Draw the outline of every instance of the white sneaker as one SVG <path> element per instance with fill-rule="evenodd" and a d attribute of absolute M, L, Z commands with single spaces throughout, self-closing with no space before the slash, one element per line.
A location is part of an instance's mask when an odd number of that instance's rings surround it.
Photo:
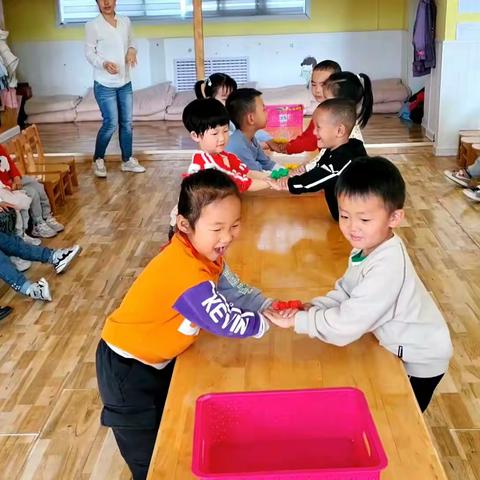
<path fill-rule="evenodd" d="M 53 237 L 57 235 L 57 232 L 50 227 L 46 222 L 42 222 L 35 225 L 32 230 L 32 235 L 36 237 L 49 238 Z"/>
<path fill-rule="evenodd" d="M 78 245 L 74 245 L 73 247 L 69 248 L 55 250 L 53 256 L 53 265 L 56 273 L 59 274 L 66 270 L 69 265 L 72 261 L 81 251 L 81 247 Z"/>
<path fill-rule="evenodd" d="M 474 189 L 464 189 L 463 191 L 464 195 L 471 199 L 472 200 L 478 202 L 480 202 L 480 188 L 476 188 Z"/>
<path fill-rule="evenodd" d="M 31 261 L 22 259 L 21 258 L 13 256 L 9 258 L 15 267 L 19 272 L 23 272 L 27 270 L 31 267 L 32 263 Z"/>
<path fill-rule="evenodd" d="M 63 224 L 59 223 L 53 215 L 49 215 L 45 220 L 45 223 L 53 230 L 58 233 L 64 230 L 64 228 L 65 228 Z"/>
<path fill-rule="evenodd" d="M 455 183 L 464 187 L 468 187 L 470 182 L 472 178 L 467 169 L 463 169 L 449 170 L 444 170 L 444 174 L 447 178 Z"/>
<path fill-rule="evenodd" d="M 104 162 L 103 158 L 99 158 L 93 161 L 93 171 L 95 176 L 101 178 L 106 178 L 107 176 L 107 171 Z"/>
<path fill-rule="evenodd" d="M 53 301 L 51 296 L 48 282 L 42 277 L 39 281 L 31 284 L 26 293 L 29 296 L 34 299 L 38 300 L 49 301 Z"/>
<path fill-rule="evenodd" d="M 121 169 L 121 170 L 125 172 L 142 173 L 146 171 L 144 167 L 140 165 L 137 159 L 133 157 L 130 157 L 128 161 L 124 162 L 122 162 Z"/>
<path fill-rule="evenodd" d="M 34 238 L 30 236 L 25 233 L 24 232 L 22 236 L 21 234 L 21 239 L 22 237 L 23 241 L 29 244 L 37 246 L 41 245 L 41 240 L 38 238 Z"/>

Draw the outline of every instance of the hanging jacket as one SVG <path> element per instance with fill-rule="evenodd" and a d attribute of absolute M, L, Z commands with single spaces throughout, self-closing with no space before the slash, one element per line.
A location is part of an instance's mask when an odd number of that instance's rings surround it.
<path fill-rule="evenodd" d="M 418 5 L 413 34 L 413 46 L 414 50 L 413 71 L 413 76 L 417 77 L 426 75 L 430 73 L 431 69 L 435 67 L 436 60 L 435 55 L 435 36 L 436 14 L 436 6 L 434 0 L 420 0 Z"/>

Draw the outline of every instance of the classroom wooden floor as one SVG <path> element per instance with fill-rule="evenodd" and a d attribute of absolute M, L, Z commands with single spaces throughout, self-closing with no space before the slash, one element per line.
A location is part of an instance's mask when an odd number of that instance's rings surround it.
<path fill-rule="evenodd" d="M 158 122 L 136 122 L 134 126 L 134 152 L 139 153 L 161 150 L 185 150 L 197 148 L 181 122 L 165 121 Z M 41 137 L 47 151 L 52 153 L 65 152 L 78 153 L 91 155 L 100 123 L 96 122 L 84 122 L 80 123 L 50 124 L 39 124 Z M 419 125 L 400 121 L 396 115 L 387 115 L 379 114 L 372 117 L 363 132 L 365 143 L 370 144 L 428 142 Z M 114 155 L 120 153 L 116 133 L 106 153 Z"/>
<path fill-rule="evenodd" d="M 100 404 L 96 386 L 94 353 L 105 316 L 116 307 L 134 279 L 165 241 L 170 209 L 174 204 L 181 173 L 188 161 L 169 161 L 146 162 L 147 173 L 143 175 L 121 174 L 116 163 L 110 163 L 108 181 L 93 179 L 88 164 L 79 165 L 80 187 L 59 216 L 67 226 L 66 231 L 45 245 L 59 247 L 79 242 L 85 250 L 64 276 L 56 276 L 48 266 L 35 265 L 26 273 L 30 279 L 46 276 L 50 283 L 54 301 L 47 304 L 32 301 L 10 291 L 0 299 L 0 303 L 14 306 L 15 313 L 0 323 L 0 479 L 80 479 L 113 480 L 130 478 L 109 431 L 99 426 Z M 449 324 L 455 347 L 455 355 L 448 373 L 425 416 L 449 479 L 454 480 L 480 480 L 480 256 L 480 205 L 470 203 L 458 189 L 443 178 L 442 170 L 455 164 L 454 158 L 436 158 L 419 148 L 418 153 L 398 154 L 388 156 L 400 167 L 408 186 L 407 220 L 399 231 L 406 243 L 417 270 L 443 311 Z M 343 242 L 337 226 L 326 216 L 313 220 L 334 245 Z M 287 251 L 283 251 L 284 267 L 295 274 L 295 260 Z M 332 283 L 341 272 L 325 271 L 325 280 Z M 285 202 L 295 202 L 297 197 L 278 198 L 278 209 Z M 289 239 L 291 232 L 286 228 L 274 238 Z M 278 245 L 262 245 L 266 255 L 275 248 L 278 254 Z M 246 235 L 249 227 L 247 223 L 242 229 Z M 60 133 L 56 141 L 65 142 Z M 88 144 L 91 152 L 93 139 Z"/>

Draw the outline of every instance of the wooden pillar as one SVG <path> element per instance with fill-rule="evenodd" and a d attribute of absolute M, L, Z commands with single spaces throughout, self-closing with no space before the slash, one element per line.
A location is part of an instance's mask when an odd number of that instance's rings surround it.
<path fill-rule="evenodd" d="M 0 29 L 5 30 L 6 30 L 5 24 L 4 13 L 3 0 L 0 0 Z"/>
<path fill-rule="evenodd" d="M 194 35 L 195 56 L 196 66 L 196 72 L 197 80 L 202 80 L 205 78 L 204 55 L 204 48 L 203 25 L 202 4 L 202 0 L 193 0 Z"/>

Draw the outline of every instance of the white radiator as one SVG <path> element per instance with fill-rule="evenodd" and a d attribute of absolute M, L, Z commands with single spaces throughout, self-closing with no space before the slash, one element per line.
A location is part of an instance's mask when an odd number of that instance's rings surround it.
<path fill-rule="evenodd" d="M 213 73 L 223 73 L 233 77 L 239 86 L 249 81 L 249 68 L 248 57 L 221 57 L 205 59 L 205 75 L 207 77 Z M 174 59 L 175 85 L 178 91 L 185 91 L 192 90 L 196 81 L 196 77 L 195 60 L 190 58 L 188 59 Z"/>

